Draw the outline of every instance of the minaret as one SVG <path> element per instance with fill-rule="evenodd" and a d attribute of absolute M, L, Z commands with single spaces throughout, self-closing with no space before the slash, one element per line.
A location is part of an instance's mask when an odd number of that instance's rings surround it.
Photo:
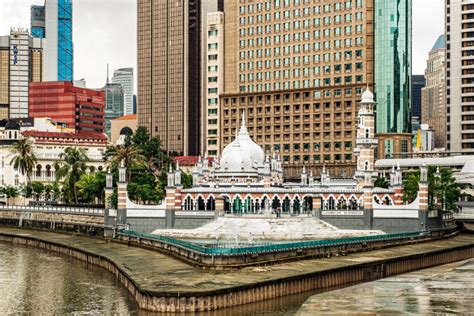
<path fill-rule="evenodd" d="M 358 181 L 358 187 L 373 187 L 375 178 L 378 176 L 374 169 L 375 157 L 375 149 L 378 143 L 375 137 L 375 120 L 374 116 L 376 103 L 374 100 L 374 96 L 367 86 L 367 90 L 363 93 L 358 114 L 358 121 L 356 145 L 354 153 L 357 157 L 357 168 L 355 173 L 355 177 Z"/>

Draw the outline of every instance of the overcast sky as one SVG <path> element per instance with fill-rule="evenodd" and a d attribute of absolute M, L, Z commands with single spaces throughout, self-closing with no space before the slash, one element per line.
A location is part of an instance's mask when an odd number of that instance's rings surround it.
<path fill-rule="evenodd" d="M 74 32 L 73 36 L 74 46 L 74 59 L 75 63 L 74 73 L 75 79 L 86 78 L 88 88 L 100 88 L 105 84 L 106 76 L 106 64 L 110 64 L 110 75 L 115 68 L 131 67 L 136 68 L 136 0 L 74 0 Z M 443 34 L 444 6 L 444 0 L 413 0 L 413 74 L 423 74 L 427 55 L 439 35 Z M 8 35 L 11 26 L 30 27 L 30 4 L 43 4 L 45 0 L 0 0 L 0 35 Z"/>

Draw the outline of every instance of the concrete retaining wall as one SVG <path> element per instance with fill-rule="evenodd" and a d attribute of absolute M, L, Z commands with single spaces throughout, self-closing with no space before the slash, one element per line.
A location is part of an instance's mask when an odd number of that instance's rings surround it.
<path fill-rule="evenodd" d="M 4 234 L 0 234 L 0 240 L 41 248 L 71 256 L 89 263 L 105 268 L 116 276 L 118 280 L 131 294 L 141 309 L 158 312 L 204 312 L 261 301 L 312 290 L 323 290 L 346 285 L 372 281 L 421 269 L 463 260 L 474 257 L 474 244 L 468 244 L 454 248 L 448 248 L 388 259 L 378 260 L 373 262 L 332 269 L 273 280 L 266 281 L 244 286 L 222 290 L 206 291 L 198 289 L 194 292 L 188 292 L 176 294 L 163 292 L 143 292 L 135 281 L 113 261 L 102 255 L 85 252 L 79 249 L 59 244 L 51 243 L 33 237 Z"/>
<path fill-rule="evenodd" d="M 72 212 L 64 213 L 59 212 L 37 211 L 32 211 L 30 212 L 26 211 L 0 210 L 0 218 L 11 219 L 25 219 L 38 221 L 63 222 L 78 222 L 88 224 L 94 224 L 99 225 L 104 224 L 104 216 L 97 214 L 71 213 Z"/>

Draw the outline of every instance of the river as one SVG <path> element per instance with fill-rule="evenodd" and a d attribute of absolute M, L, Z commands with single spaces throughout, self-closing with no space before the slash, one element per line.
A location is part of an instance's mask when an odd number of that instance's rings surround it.
<path fill-rule="evenodd" d="M 0 315 L 17 314 L 31 314 L 52 315 L 76 314 L 137 315 L 154 316 L 158 314 L 139 311 L 131 296 L 115 279 L 112 274 L 101 268 L 89 265 L 76 259 L 42 250 L 0 242 Z M 403 275 L 318 294 L 310 292 L 204 314 L 218 316 L 257 315 L 279 316 L 327 314 L 443 314 L 447 313 L 468 314 L 474 310 L 474 259 L 410 273 Z"/>
<path fill-rule="evenodd" d="M 125 289 L 121 287 L 112 274 L 102 269 L 71 258 L 42 250 L 0 242 L 0 315 L 11 314 L 22 314 L 61 315 L 70 313 L 105 314 L 127 314 L 136 312 L 137 307 Z"/>

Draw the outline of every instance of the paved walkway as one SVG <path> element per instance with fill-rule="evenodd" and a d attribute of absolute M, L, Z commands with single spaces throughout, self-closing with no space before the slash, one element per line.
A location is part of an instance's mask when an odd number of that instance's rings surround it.
<path fill-rule="evenodd" d="M 143 291 L 158 293 L 180 293 L 209 294 L 213 292 L 267 281 L 357 264 L 370 262 L 418 253 L 424 253 L 440 249 L 447 249 L 468 244 L 474 244 L 474 235 L 461 235 L 448 239 L 431 242 L 391 248 L 369 252 L 358 253 L 340 257 L 316 259 L 281 264 L 268 267 L 262 267 L 246 268 L 239 271 L 207 271 L 196 268 L 157 252 L 92 238 L 67 234 L 63 234 L 13 228 L 0 227 L 0 234 L 8 234 L 26 236 L 75 248 L 107 257 L 125 271 Z"/>
<path fill-rule="evenodd" d="M 333 291 L 314 295 L 305 302 L 296 315 L 301 316 L 324 315 L 402 315 L 406 314 L 415 315 L 444 315 L 448 314 L 465 315 L 472 315 L 474 308 L 474 259 L 463 261 L 401 275 Z"/>

